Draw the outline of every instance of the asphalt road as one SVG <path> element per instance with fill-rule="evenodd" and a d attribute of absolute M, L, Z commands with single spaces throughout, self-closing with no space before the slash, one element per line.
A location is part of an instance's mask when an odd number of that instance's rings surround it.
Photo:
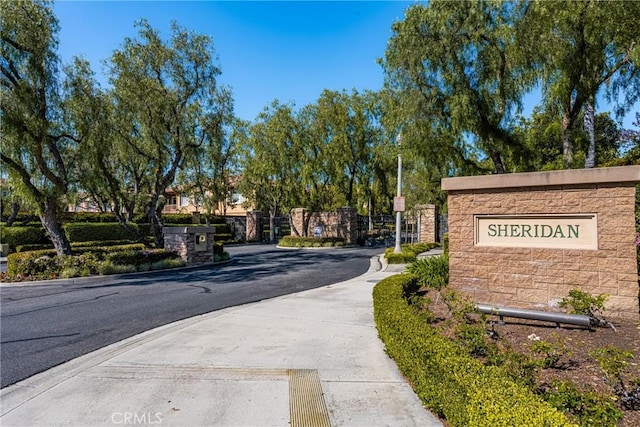
<path fill-rule="evenodd" d="M 332 284 L 355 277 L 367 271 L 371 256 L 381 253 L 381 249 L 350 248 L 335 250 L 282 250 L 270 245 L 252 245 L 226 248 L 234 258 L 233 264 L 190 270 L 159 272 L 111 278 L 106 277 L 98 283 L 78 283 L 71 285 L 46 285 L 4 286 L 0 288 L 0 367 L 1 387 L 7 386 L 79 356 L 153 328 L 179 320 L 225 308 Z"/>

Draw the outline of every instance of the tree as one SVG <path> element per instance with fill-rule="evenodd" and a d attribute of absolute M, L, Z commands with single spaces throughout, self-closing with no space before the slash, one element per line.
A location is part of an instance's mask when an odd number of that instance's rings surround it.
<path fill-rule="evenodd" d="M 233 115 L 233 102 L 230 90 L 221 90 L 215 110 L 206 113 L 203 119 L 203 125 L 204 139 L 202 145 L 196 148 L 194 155 L 186 160 L 178 178 L 179 187 L 191 196 L 196 206 L 204 205 L 207 215 L 206 220 L 209 224 L 209 217 L 220 204 L 226 205 L 231 196 L 231 178 L 237 174 L 237 151 L 235 141 L 233 137 L 233 128 L 243 126 Z"/>
<path fill-rule="evenodd" d="M 374 147 L 380 143 L 383 133 L 380 123 L 381 107 L 377 93 L 367 91 L 361 94 L 354 90 L 350 94 L 345 91 L 339 92 L 324 90 L 316 104 L 317 108 L 315 117 L 317 136 L 316 144 L 321 144 L 326 154 L 323 168 L 338 192 L 343 195 L 344 201 L 341 206 L 359 207 L 356 192 L 359 189 L 367 191 L 371 182 L 373 154 Z M 369 194 L 364 195 L 368 198 Z"/>
<path fill-rule="evenodd" d="M 218 100 L 218 91 L 215 78 L 221 73 L 215 62 L 215 56 L 211 39 L 205 36 L 192 33 L 174 23 L 170 41 L 165 43 L 157 32 L 143 19 L 135 25 L 139 29 L 138 39 L 126 38 L 121 49 L 115 51 L 110 60 L 113 91 L 116 101 L 115 106 L 117 114 L 128 119 L 118 130 L 119 134 L 130 149 L 148 164 L 148 176 L 151 182 L 146 211 L 156 247 L 164 247 L 161 213 L 166 200 L 166 189 L 174 183 L 177 172 L 183 164 L 203 143 L 206 137 L 204 115 L 212 111 Z"/>
<path fill-rule="evenodd" d="M 2 148 L 0 158 L 11 176 L 15 191 L 23 198 L 34 205 L 44 228 L 51 238 L 58 255 L 71 255 L 71 246 L 57 218 L 61 209 L 60 202 L 70 189 L 70 181 L 80 138 L 75 134 L 71 123 L 64 123 L 64 116 L 61 111 L 62 96 L 60 92 L 59 71 L 59 60 L 56 52 L 58 24 L 49 2 L 37 0 L 5 2 L 0 17 L 0 83 L 2 87 L 1 121 L 2 125 Z"/>
<path fill-rule="evenodd" d="M 526 9 L 521 3 L 493 2 L 456 2 L 433 0 L 427 5 L 414 5 L 407 9 L 404 20 L 393 24 L 394 34 L 388 44 L 383 65 L 385 69 L 387 87 L 404 113 L 403 132 L 418 144 L 420 134 L 430 137 L 423 144 L 438 145 L 429 150 L 437 151 L 461 164 L 474 163 L 466 147 L 470 139 L 491 161 L 495 172 L 502 173 L 515 167 L 505 162 L 505 157 L 511 158 L 515 164 L 522 164 L 528 156 L 526 148 L 513 132 L 515 114 L 520 110 L 522 95 L 533 86 L 535 73 L 517 43 L 517 27 Z"/>
<path fill-rule="evenodd" d="M 298 126 L 296 118 L 291 106 L 281 104 L 276 100 L 259 114 L 255 123 L 249 127 L 247 134 L 241 140 L 242 149 L 240 162 L 243 172 L 239 185 L 239 189 L 249 203 L 259 208 L 263 208 L 268 211 L 270 220 L 270 240 L 275 241 L 275 218 L 278 214 L 289 213 L 292 208 L 296 207 L 295 202 L 301 191 L 301 165 L 304 161 L 300 148 Z"/>
<path fill-rule="evenodd" d="M 103 212 L 111 211 L 123 227 L 128 228 L 137 210 L 141 208 L 143 194 L 149 192 L 148 167 L 147 161 L 136 154 L 126 140 L 130 141 L 136 136 L 130 135 L 123 136 L 118 132 L 130 118 L 116 110 L 114 95 L 109 91 L 101 91 L 89 68 L 89 64 L 76 58 L 75 70 L 83 70 L 84 78 L 77 79 L 83 83 L 71 89 L 75 92 L 74 102 L 69 109 L 72 113 L 72 118 L 85 136 L 83 143 L 83 155 L 78 160 L 78 168 L 81 172 L 76 179 L 79 195 L 90 200 Z"/>
<path fill-rule="evenodd" d="M 562 115 L 562 150 L 565 167 L 573 164 L 574 136 L 581 111 L 585 108 L 587 131 L 592 132 L 593 121 L 592 117 L 598 93 L 603 89 L 608 100 L 617 103 L 617 113 L 620 117 L 640 96 L 640 72 L 637 65 L 640 58 L 636 17 L 640 15 L 640 3 L 625 1 L 539 1 L 532 1 L 522 27 L 536 41 L 533 60 L 542 66 L 542 84 L 546 108 L 560 111 Z M 596 150 L 593 146 L 587 156 L 589 165 L 594 164 Z M 595 144 L 595 138 L 590 141 Z"/>

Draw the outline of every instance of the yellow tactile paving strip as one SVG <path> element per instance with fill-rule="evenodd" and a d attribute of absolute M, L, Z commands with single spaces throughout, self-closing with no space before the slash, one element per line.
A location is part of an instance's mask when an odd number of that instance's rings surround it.
<path fill-rule="evenodd" d="M 324 398 L 319 377 L 317 370 L 289 369 L 287 372 L 289 379 L 290 415 L 290 423 L 291 427 L 331 427 L 328 412 Z"/>

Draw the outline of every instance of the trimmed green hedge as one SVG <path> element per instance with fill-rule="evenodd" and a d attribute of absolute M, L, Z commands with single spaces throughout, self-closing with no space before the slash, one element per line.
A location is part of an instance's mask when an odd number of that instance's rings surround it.
<path fill-rule="evenodd" d="M 13 226 L 9 227 L 3 226 L 0 229 L 0 239 L 2 243 L 8 244 L 13 248 L 19 245 L 32 244 L 45 244 L 49 242 L 42 227 L 33 227 Z"/>
<path fill-rule="evenodd" d="M 133 223 L 128 224 L 133 231 L 133 233 L 118 223 L 67 223 L 63 227 L 70 242 L 100 241 L 127 240 L 136 240 L 137 236 L 139 232 L 137 224 Z"/>
<path fill-rule="evenodd" d="M 129 250 L 112 251 L 105 256 L 105 260 L 116 265 L 132 265 L 151 264 L 162 260 L 179 258 L 178 254 L 160 249 L 148 250 L 134 249 Z"/>
<path fill-rule="evenodd" d="M 398 254 L 393 253 L 395 248 L 391 247 L 385 250 L 385 257 L 389 264 L 407 264 L 415 262 L 418 254 L 428 251 L 441 245 L 437 243 L 417 243 L 415 244 L 405 244 L 401 245 L 402 252 Z"/>
<path fill-rule="evenodd" d="M 345 238 L 329 237 L 305 237 L 289 236 L 285 236 L 279 240 L 278 245 L 284 247 L 322 247 L 345 246 Z"/>
<path fill-rule="evenodd" d="M 484 427 L 489 426 L 572 426 L 564 415 L 530 391 L 514 382 L 498 367 L 488 367 L 467 355 L 456 343 L 438 334 L 435 328 L 429 325 L 420 311 L 409 305 L 403 296 L 409 289 L 417 287 L 417 278 L 409 273 L 389 277 L 376 285 L 373 292 L 375 320 L 380 337 L 385 344 L 387 353 L 393 358 L 401 371 L 411 383 L 416 393 L 427 406 L 454 426 Z"/>
<path fill-rule="evenodd" d="M 127 271 L 143 271 L 154 269 L 165 268 L 161 265 L 155 266 L 153 265 L 167 261 L 165 267 L 172 267 L 184 265 L 184 263 L 172 262 L 178 260 L 179 255 L 162 249 L 146 250 L 143 244 L 137 243 L 128 245 L 96 247 L 76 247 L 74 256 L 57 257 L 55 250 L 45 250 L 15 253 L 11 254 L 7 257 L 7 279 L 12 280 L 22 280 L 26 278 L 32 280 L 84 276 L 95 274 L 106 274 L 105 266 L 131 266 Z M 118 272 L 117 268 L 112 272 Z"/>
<path fill-rule="evenodd" d="M 118 220 L 114 213 L 92 212 L 64 212 L 60 213 L 58 218 L 60 222 L 65 223 L 107 223 L 118 222 Z"/>

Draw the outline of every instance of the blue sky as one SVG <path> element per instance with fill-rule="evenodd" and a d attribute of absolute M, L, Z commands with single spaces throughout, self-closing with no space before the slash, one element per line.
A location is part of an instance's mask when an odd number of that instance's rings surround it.
<path fill-rule="evenodd" d="M 384 53 L 393 22 L 403 19 L 404 11 L 413 2 L 407 1 L 266 2 L 230 1 L 57 1 L 53 7 L 61 25 L 59 52 L 63 62 L 69 62 L 74 55 L 87 58 L 98 75 L 102 74 L 102 61 L 121 45 L 125 37 L 135 37 L 134 21 L 144 18 L 165 37 L 169 36 L 170 22 L 175 21 L 182 26 L 212 38 L 222 71 L 220 82 L 231 87 L 234 95 L 236 116 L 252 121 L 261 110 L 275 99 L 285 103 L 292 102 L 299 108 L 315 101 L 323 90 L 380 89 L 383 83 L 383 69 L 376 62 Z M 539 102 L 539 95 L 533 94 L 525 98 L 525 115 L 529 115 L 534 104 Z M 625 118 L 623 125 L 629 128 L 638 109 L 637 105 Z M 606 111 L 608 107 L 601 102 L 597 111 Z"/>
<path fill-rule="evenodd" d="M 103 68 L 101 62 L 123 43 L 125 36 L 135 36 L 134 21 L 143 17 L 164 36 L 169 37 L 169 25 L 172 20 L 189 29 L 212 37 L 222 71 L 221 82 L 233 88 L 236 116 L 252 121 L 259 112 L 276 98 L 283 102 L 293 102 L 300 107 L 316 101 L 323 89 L 339 90 L 355 88 L 359 90 L 382 88 L 383 70 L 376 62 L 376 58 L 382 57 L 388 40 L 391 36 L 391 23 L 402 19 L 404 10 L 411 2 L 215 2 L 208 1 L 171 2 L 59 1 L 53 5 L 61 26 L 59 52 L 64 63 L 79 54 L 89 60 L 94 70 L 100 74 Z"/>

